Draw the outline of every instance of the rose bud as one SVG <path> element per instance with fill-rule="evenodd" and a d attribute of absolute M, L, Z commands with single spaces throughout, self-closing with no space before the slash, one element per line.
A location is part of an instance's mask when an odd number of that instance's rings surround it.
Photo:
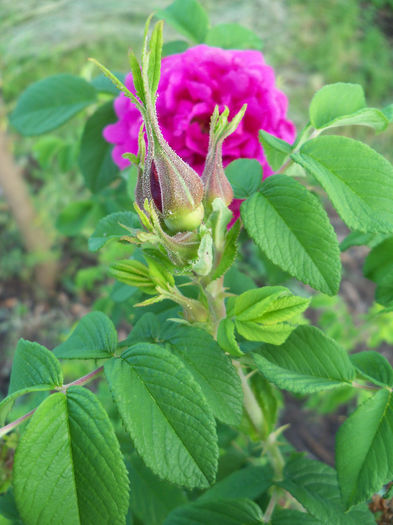
<path fill-rule="evenodd" d="M 222 146 L 225 139 L 234 132 L 243 117 L 248 104 L 244 104 L 241 109 L 229 123 L 228 120 L 229 110 L 227 106 L 220 116 L 218 106 L 216 106 L 212 115 L 210 124 L 209 147 L 204 169 L 202 175 L 202 180 L 204 184 L 204 203 L 207 211 L 210 212 L 212 203 L 216 198 L 221 198 L 228 207 L 232 201 L 234 196 L 232 188 L 225 174 L 222 159 Z"/>

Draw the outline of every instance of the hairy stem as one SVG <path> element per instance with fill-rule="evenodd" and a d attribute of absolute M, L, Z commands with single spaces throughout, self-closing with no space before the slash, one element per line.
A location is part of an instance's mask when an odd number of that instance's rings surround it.
<path fill-rule="evenodd" d="M 103 365 L 101 367 L 70 383 L 56 389 L 66 394 L 67 389 L 71 386 L 80 386 L 84 385 L 92 380 L 97 376 L 103 371 Z M 10 432 L 34 414 L 38 407 L 27 413 L 14 421 L 0 428 L 0 438 Z"/>

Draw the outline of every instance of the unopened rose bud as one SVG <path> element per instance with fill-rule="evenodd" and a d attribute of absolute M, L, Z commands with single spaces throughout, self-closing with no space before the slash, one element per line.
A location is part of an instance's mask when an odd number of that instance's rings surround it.
<path fill-rule="evenodd" d="M 221 198 L 228 207 L 232 201 L 234 196 L 232 188 L 225 174 L 222 161 L 222 148 L 223 142 L 230 134 L 234 132 L 241 120 L 248 106 L 245 104 L 231 122 L 228 122 L 229 109 L 227 107 L 220 116 L 218 106 L 216 106 L 211 118 L 210 128 L 209 147 L 202 178 L 204 185 L 204 203 L 207 211 L 210 212 L 213 201 L 217 198 Z"/>

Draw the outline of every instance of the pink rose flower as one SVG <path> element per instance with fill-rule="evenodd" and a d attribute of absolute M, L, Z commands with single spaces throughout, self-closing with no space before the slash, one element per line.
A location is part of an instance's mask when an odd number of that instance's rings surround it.
<path fill-rule="evenodd" d="M 292 144 L 295 136 L 295 126 L 286 116 L 288 103 L 287 96 L 275 87 L 274 69 L 265 63 L 262 53 L 255 51 L 233 50 L 225 50 L 204 45 L 199 45 L 181 53 L 163 58 L 162 62 L 161 77 L 158 89 L 157 108 L 158 117 L 164 137 L 177 154 L 201 175 L 208 147 L 210 118 L 216 104 L 221 112 L 227 105 L 230 110 L 230 118 L 238 112 L 244 103 L 248 103 L 247 110 L 237 130 L 225 140 L 223 147 L 223 162 L 224 166 L 239 158 L 255 158 L 261 162 L 264 177 L 271 175 L 273 171 L 268 164 L 258 137 L 258 131 L 262 129 Z M 125 152 L 137 153 L 137 138 L 142 119 L 137 109 L 125 95 L 121 94 L 114 100 L 114 108 L 119 120 L 104 129 L 103 134 L 108 142 L 115 144 L 112 154 L 115 163 L 122 169 L 129 165 L 129 161 L 121 157 Z M 131 74 L 126 77 L 125 84 L 131 91 L 135 93 Z M 233 201 L 231 208 L 237 217 L 239 206 L 241 201 Z"/>

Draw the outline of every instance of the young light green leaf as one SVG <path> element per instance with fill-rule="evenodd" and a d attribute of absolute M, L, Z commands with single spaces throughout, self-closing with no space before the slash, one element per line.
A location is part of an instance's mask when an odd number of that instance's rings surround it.
<path fill-rule="evenodd" d="M 206 488 L 214 481 L 217 467 L 218 449 L 214 418 L 198 384 L 180 359 L 165 347 L 146 343 L 140 343 L 125 351 L 121 357 L 106 362 L 105 370 L 115 402 L 124 423 L 134 442 L 136 448 L 148 467 L 160 477 L 191 489 L 197 487 Z"/>
<path fill-rule="evenodd" d="M 339 429 L 336 439 L 336 462 L 339 482 L 343 499 L 347 508 L 370 497 L 393 477 L 393 450 L 391 444 L 393 440 L 393 411 L 392 392 L 382 389 L 358 407 Z"/>
<path fill-rule="evenodd" d="M 376 108 L 363 108 L 351 114 L 339 117 L 333 120 L 322 129 L 334 128 L 343 126 L 360 125 L 373 128 L 375 131 L 380 132 L 386 129 L 389 124 L 389 120 L 382 111 Z"/>
<path fill-rule="evenodd" d="M 393 166 L 382 156 L 365 144 L 342 136 L 326 136 L 316 138 L 307 142 L 301 147 L 300 152 L 292 155 L 293 160 L 301 165 L 314 176 L 325 190 L 340 216 L 350 228 L 363 232 L 374 232 L 387 233 L 393 231 Z"/>
<path fill-rule="evenodd" d="M 205 10 L 197 0 L 176 0 L 166 8 L 158 10 L 156 14 L 157 17 L 161 18 L 174 27 L 175 29 L 195 43 L 203 43 L 205 40 L 209 25 L 208 16 Z"/>
<path fill-rule="evenodd" d="M 41 404 L 33 416 L 16 450 L 14 468 L 14 489 L 17 506 L 23 521 L 26 525 L 64 523 L 68 525 L 91 525 L 99 523 L 103 525 L 124 524 L 129 501 L 128 488 L 128 480 L 119 445 L 108 416 L 96 397 L 89 391 L 80 387 L 75 386 L 69 388 L 66 395 L 58 393 L 51 396 Z"/>
<path fill-rule="evenodd" d="M 320 89 L 314 96 L 310 104 L 309 112 L 311 125 L 317 129 L 327 127 L 333 121 L 339 117 L 346 116 L 356 112 L 364 108 L 366 104 L 363 88 L 359 84 L 341 83 L 336 83 L 327 85 Z"/>
<path fill-rule="evenodd" d="M 281 388 L 298 393 L 310 393 L 350 384 L 355 376 L 355 370 L 345 350 L 340 347 L 334 340 L 329 338 L 317 328 L 309 326 L 299 326 L 279 348 L 272 345 L 263 345 L 253 356 L 258 368 L 264 377 Z"/>
<path fill-rule="evenodd" d="M 146 104 L 143 83 L 142 76 L 140 66 L 133 51 L 130 51 L 129 54 L 130 70 L 131 68 L 133 82 L 136 94 L 144 105 Z"/>
<path fill-rule="evenodd" d="M 387 359 L 381 354 L 375 351 L 363 351 L 350 356 L 351 361 L 360 373 L 362 377 L 370 381 L 375 384 L 382 386 L 393 386 L 393 370 Z"/>
<path fill-rule="evenodd" d="M 39 81 L 29 86 L 23 93 L 19 99 L 17 105 L 10 118 L 11 123 L 19 133 L 25 136 L 41 135 L 60 126 L 96 100 L 96 91 L 94 87 L 80 77 L 67 74 L 58 74 Z"/>
<path fill-rule="evenodd" d="M 199 503 L 200 502 L 217 500 L 243 498 L 256 499 L 269 489 L 273 482 L 273 472 L 271 466 L 267 465 L 265 466 L 249 466 L 236 471 L 225 477 L 214 485 L 198 498 Z"/>
<path fill-rule="evenodd" d="M 152 33 L 150 43 L 149 63 L 148 70 L 149 88 L 152 97 L 155 97 L 157 90 L 160 78 L 161 68 L 161 58 L 163 43 L 163 21 L 158 21 L 155 26 Z"/>
<path fill-rule="evenodd" d="M 273 345 L 280 345 L 284 343 L 291 333 L 297 326 L 296 322 L 291 323 L 287 322 L 274 324 L 265 324 L 252 321 L 239 321 L 235 320 L 235 326 L 240 335 L 249 341 L 269 343 Z"/>
<path fill-rule="evenodd" d="M 74 330 L 65 342 L 55 348 L 54 353 L 58 358 L 67 359 L 98 359 L 111 357 L 114 353 L 117 347 L 117 335 L 116 330 L 111 320 L 103 312 L 91 312 L 81 319 Z"/>
<path fill-rule="evenodd" d="M 233 356 L 241 356 L 245 354 L 240 348 L 236 340 L 235 333 L 235 324 L 231 319 L 227 317 L 220 321 L 218 329 L 217 340 L 221 348 Z"/>
<path fill-rule="evenodd" d="M 289 492 L 309 513 L 320 520 L 321 525 L 368 525 L 374 525 L 375 521 L 366 504 L 362 504 L 358 505 L 349 512 L 346 512 L 340 496 L 339 488 L 337 482 L 337 474 L 332 468 L 322 463 L 298 456 L 288 462 L 284 470 L 284 480 L 278 484 Z"/>
<path fill-rule="evenodd" d="M 225 49 L 254 49 L 261 50 L 263 46 L 261 38 L 249 29 L 238 24 L 234 23 L 227 23 L 223 24 L 219 24 L 212 27 L 208 30 L 206 37 L 206 44 L 213 47 L 219 47 Z"/>
<path fill-rule="evenodd" d="M 276 175 L 264 181 L 261 192 L 255 194 L 241 205 L 241 213 L 246 229 L 251 237 L 272 262 L 298 279 L 322 292 L 333 295 L 338 291 L 341 275 L 340 253 L 336 236 L 326 213 L 317 199 L 296 181 L 283 175 Z"/>
<path fill-rule="evenodd" d="M 21 339 L 18 343 L 14 358 L 11 374 L 10 384 L 8 393 L 9 395 L 21 390 L 31 387 L 39 386 L 48 387 L 48 389 L 53 389 L 62 385 L 63 381 L 63 377 L 60 364 L 52 352 L 37 343 L 32 342 Z"/>
<path fill-rule="evenodd" d="M 234 262 L 236 258 L 238 251 L 238 245 L 237 240 L 240 232 L 241 224 L 238 219 L 232 226 L 227 234 L 225 238 L 225 242 L 222 254 L 218 264 L 214 270 L 210 279 L 214 280 L 222 276 L 227 272 Z"/>
<path fill-rule="evenodd" d="M 174 354 L 181 360 L 200 386 L 206 400 L 215 417 L 225 423 L 231 425 L 240 425 L 243 407 L 243 394 L 240 379 L 230 360 L 222 351 L 215 340 L 205 330 L 186 326 L 180 327 L 173 323 L 166 323 L 160 335 L 160 339 L 171 345 Z"/>
<path fill-rule="evenodd" d="M 118 173 L 118 169 L 111 157 L 112 145 L 105 140 L 102 135 L 103 128 L 107 125 L 116 121 L 116 116 L 113 109 L 113 102 L 108 102 L 98 108 L 94 114 L 87 120 L 82 136 L 78 162 L 86 184 L 89 189 L 94 193 L 98 192 L 110 184 L 116 177 Z"/>
<path fill-rule="evenodd" d="M 135 453 L 130 457 L 129 473 L 131 489 L 130 496 L 130 506 L 134 515 L 143 523 L 151 525 L 162 525 L 165 518 L 174 508 L 186 503 L 187 499 L 183 490 L 170 483 L 163 481 L 153 474 L 151 470 L 146 467 L 140 457 Z"/>
<path fill-rule="evenodd" d="M 90 251 L 96 251 L 104 246 L 109 240 L 121 240 L 124 236 L 128 235 L 141 227 L 138 217 L 135 213 L 128 211 L 124 211 L 122 212 L 115 212 L 101 219 L 98 223 L 95 231 L 91 237 L 89 238 L 88 245 Z"/>
<path fill-rule="evenodd" d="M 269 133 L 264 130 L 259 130 L 259 137 L 263 147 L 264 153 L 270 166 L 275 170 L 277 170 L 280 168 L 292 151 L 293 147 L 289 144 L 281 139 L 280 139 Z"/>
<path fill-rule="evenodd" d="M 244 199 L 250 196 L 260 188 L 262 181 L 262 166 L 256 159 L 237 159 L 229 164 L 225 169 L 225 173 L 233 189 L 235 198 L 240 199 Z"/>
<path fill-rule="evenodd" d="M 162 525 L 246 525 L 256 525 L 262 523 L 262 511 L 253 501 L 246 499 L 234 499 L 228 500 L 205 501 L 201 502 L 197 501 L 178 508 L 171 512 Z"/>

